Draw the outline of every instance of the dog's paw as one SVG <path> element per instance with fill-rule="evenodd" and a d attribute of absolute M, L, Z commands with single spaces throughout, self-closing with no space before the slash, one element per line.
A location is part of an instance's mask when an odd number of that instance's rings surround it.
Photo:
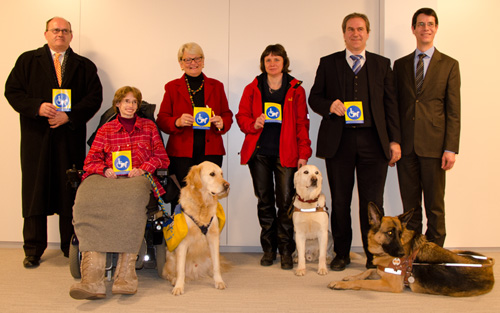
<path fill-rule="evenodd" d="M 358 277 L 356 276 L 347 276 L 343 278 L 342 277 L 342 281 L 353 281 L 358 279 Z"/>
<path fill-rule="evenodd" d="M 327 268 L 319 268 L 317 272 L 317 274 L 323 276 L 328 274 L 328 272 Z"/>
<path fill-rule="evenodd" d="M 304 276 L 306 273 L 306 269 L 304 268 L 297 268 L 295 271 L 295 275 L 298 276 Z"/>
<path fill-rule="evenodd" d="M 175 286 L 176 282 L 176 277 L 174 276 L 166 275 L 168 276 L 164 276 L 164 279 L 168 281 L 169 281 L 172 286 Z"/>
<path fill-rule="evenodd" d="M 172 294 L 175 296 L 179 296 L 183 294 L 184 294 L 184 287 L 176 286 L 175 286 L 173 290 L 172 288 Z"/>
<path fill-rule="evenodd" d="M 215 282 L 215 288 L 221 290 L 227 289 L 226 288 L 226 284 L 222 281 L 219 281 Z"/>
<path fill-rule="evenodd" d="M 335 281 L 333 281 L 328 284 L 328 288 L 329 288 L 333 290 L 341 290 L 346 289 L 343 286 L 343 282 Z"/>

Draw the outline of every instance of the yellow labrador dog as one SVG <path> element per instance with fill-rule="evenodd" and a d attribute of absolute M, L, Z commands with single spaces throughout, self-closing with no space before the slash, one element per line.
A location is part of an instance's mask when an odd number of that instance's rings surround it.
<path fill-rule="evenodd" d="M 184 293 L 185 280 L 192 280 L 208 276 L 213 276 L 215 283 L 215 288 L 225 290 L 226 286 L 221 276 L 221 271 L 219 249 L 219 224 L 216 212 L 219 198 L 227 196 L 230 184 L 223 178 L 222 168 L 211 162 L 206 161 L 198 165 L 192 167 L 186 177 L 186 186 L 181 190 L 179 203 L 182 207 L 188 227 L 188 233 L 173 252 L 167 252 L 165 265 L 163 271 L 163 277 L 170 281 L 174 287 L 172 291 L 173 295 L 180 295 Z"/>
<path fill-rule="evenodd" d="M 296 193 L 293 204 L 293 221 L 295 233 L 295 238 L 298 257 L 298 265 L 294 275 L 301 276 L 305 275 L 306 269 L 306 262 L 305 255 L 307 239 L 317 239 L 319 248 L 318 269 L 317 274 L 324 275 L 328 274 L 326 262 L 328 239 L 328 216 L 327 209 L 325 205 L 325 195 L 321 192 L 322 182 L 322 177 L 321 173 L 317 167 L 313 165 L 304 165 L 294 174 L 294 182 Z"/>

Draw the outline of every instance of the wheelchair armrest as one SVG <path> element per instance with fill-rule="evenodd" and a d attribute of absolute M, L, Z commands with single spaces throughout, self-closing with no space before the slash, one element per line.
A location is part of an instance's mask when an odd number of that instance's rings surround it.
<path fill-rule="evenodd" d="M 156 177 L 160 180 L 161 180 L 167 177 L 168 175 L 168 170 L 166 169 L 157 169 L 155 173 Z"/>
<path fill-rule="evenodd" d="M 73 168 L 66 171 L 66 174 L 68 178 L 68 180 L 71 186 L 76 190 L 81 182 L 81 179 L 84 172 L 85 171 L 76 169 L 75 165 L 73 163 Z"/>

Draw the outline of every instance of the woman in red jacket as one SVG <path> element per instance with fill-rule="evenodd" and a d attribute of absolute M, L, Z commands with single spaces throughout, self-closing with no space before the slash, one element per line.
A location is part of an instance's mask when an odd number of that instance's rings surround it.
<path fill-rule="evenodd" d="M 283 45 L 277 44 L 267 46 L 260 58 L 260 66 L 262 74 L 256 77 L 244 90 L 236 117 L 237 122 L 245 137 L 241 152 L 241 164 L 248 164 L 253 182 L 255 195 L 258 199 L 258 214 L 259 222 L 262 228 L 260 238 L 264 254 L 260 262 L 262 266 L 270 266 L 276 258 L 276 250 L 280 252 L 282 269 L 293 269 L 293 262 L 291 256 L 295 249 L 293 223 L 287 212 L 295 192 L 293 182 L 293 176 L 298 167 L 306 164 L 312 153 L 310 145 L 308 111 L 306 103 L 305 91 L 298 80 L 288 74 L 289 60 Z"/>
<path fill-rule="evenodd" d="M 191 166 L 196 165 L 204 161 L 210 161 L 221 166 L 225 151 L 222 137 L 231 127 L 233 114 L 229 108 L 223 84 L 217 80 L 206 77 L 202 72 L 204 65 L 204 56 L 203 51 L 197 43 L 186 43 L 181 46 L 178 52 L 178 60 L 181 68 L 185 73 L 181 78 L 168 82 L 165 86 L 165 93 L 157 119 L 157 124 L 161 130 L 169 135 L 166 150 L 170 158 L 171 164 L 169 169 L 171 174 L 175 174 L 177 178 L 184 185 L 183 181 Z M 199 108 L 211 108 L 210 116 L 205 112 L 198 112 Z"/>

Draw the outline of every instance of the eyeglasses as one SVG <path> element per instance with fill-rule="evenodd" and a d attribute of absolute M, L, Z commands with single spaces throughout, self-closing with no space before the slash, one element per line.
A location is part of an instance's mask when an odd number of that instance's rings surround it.
<path fill-rule="evenodd" d="M 132 100 L 128 99 L 122 99 L 121 103 L 122 102 L 125 102 L 127 104 L 138 104 L 138 103 L 137 99 Z"/>
<path fill-rule="evenodd" d="M 72 32 L 72 31 L 68 29 L 64 29 L 55 28 L 48 30 L 49 31 L 56 35 L 60 32 L 62 32 L 63 35 L 67 35 Z"/>
<path fill-rule="evenodd" d="M 425 27 L 426 25 L 430 28 L 432 28 L 436 25 L 435 24 L 434 22 L 426 22 L 428 23 L 423 22 L 419 22 L 415 25 L 418 27 Z"/>
<path fill-rule="evenodd" d="M 202 57 L 197 57 L 193 58 L 186 58 L 181 60 L 186 64 L 189 64 L 193 62 L 193 61 L 197 63 L 198 63 L 204 58 Z"/>

